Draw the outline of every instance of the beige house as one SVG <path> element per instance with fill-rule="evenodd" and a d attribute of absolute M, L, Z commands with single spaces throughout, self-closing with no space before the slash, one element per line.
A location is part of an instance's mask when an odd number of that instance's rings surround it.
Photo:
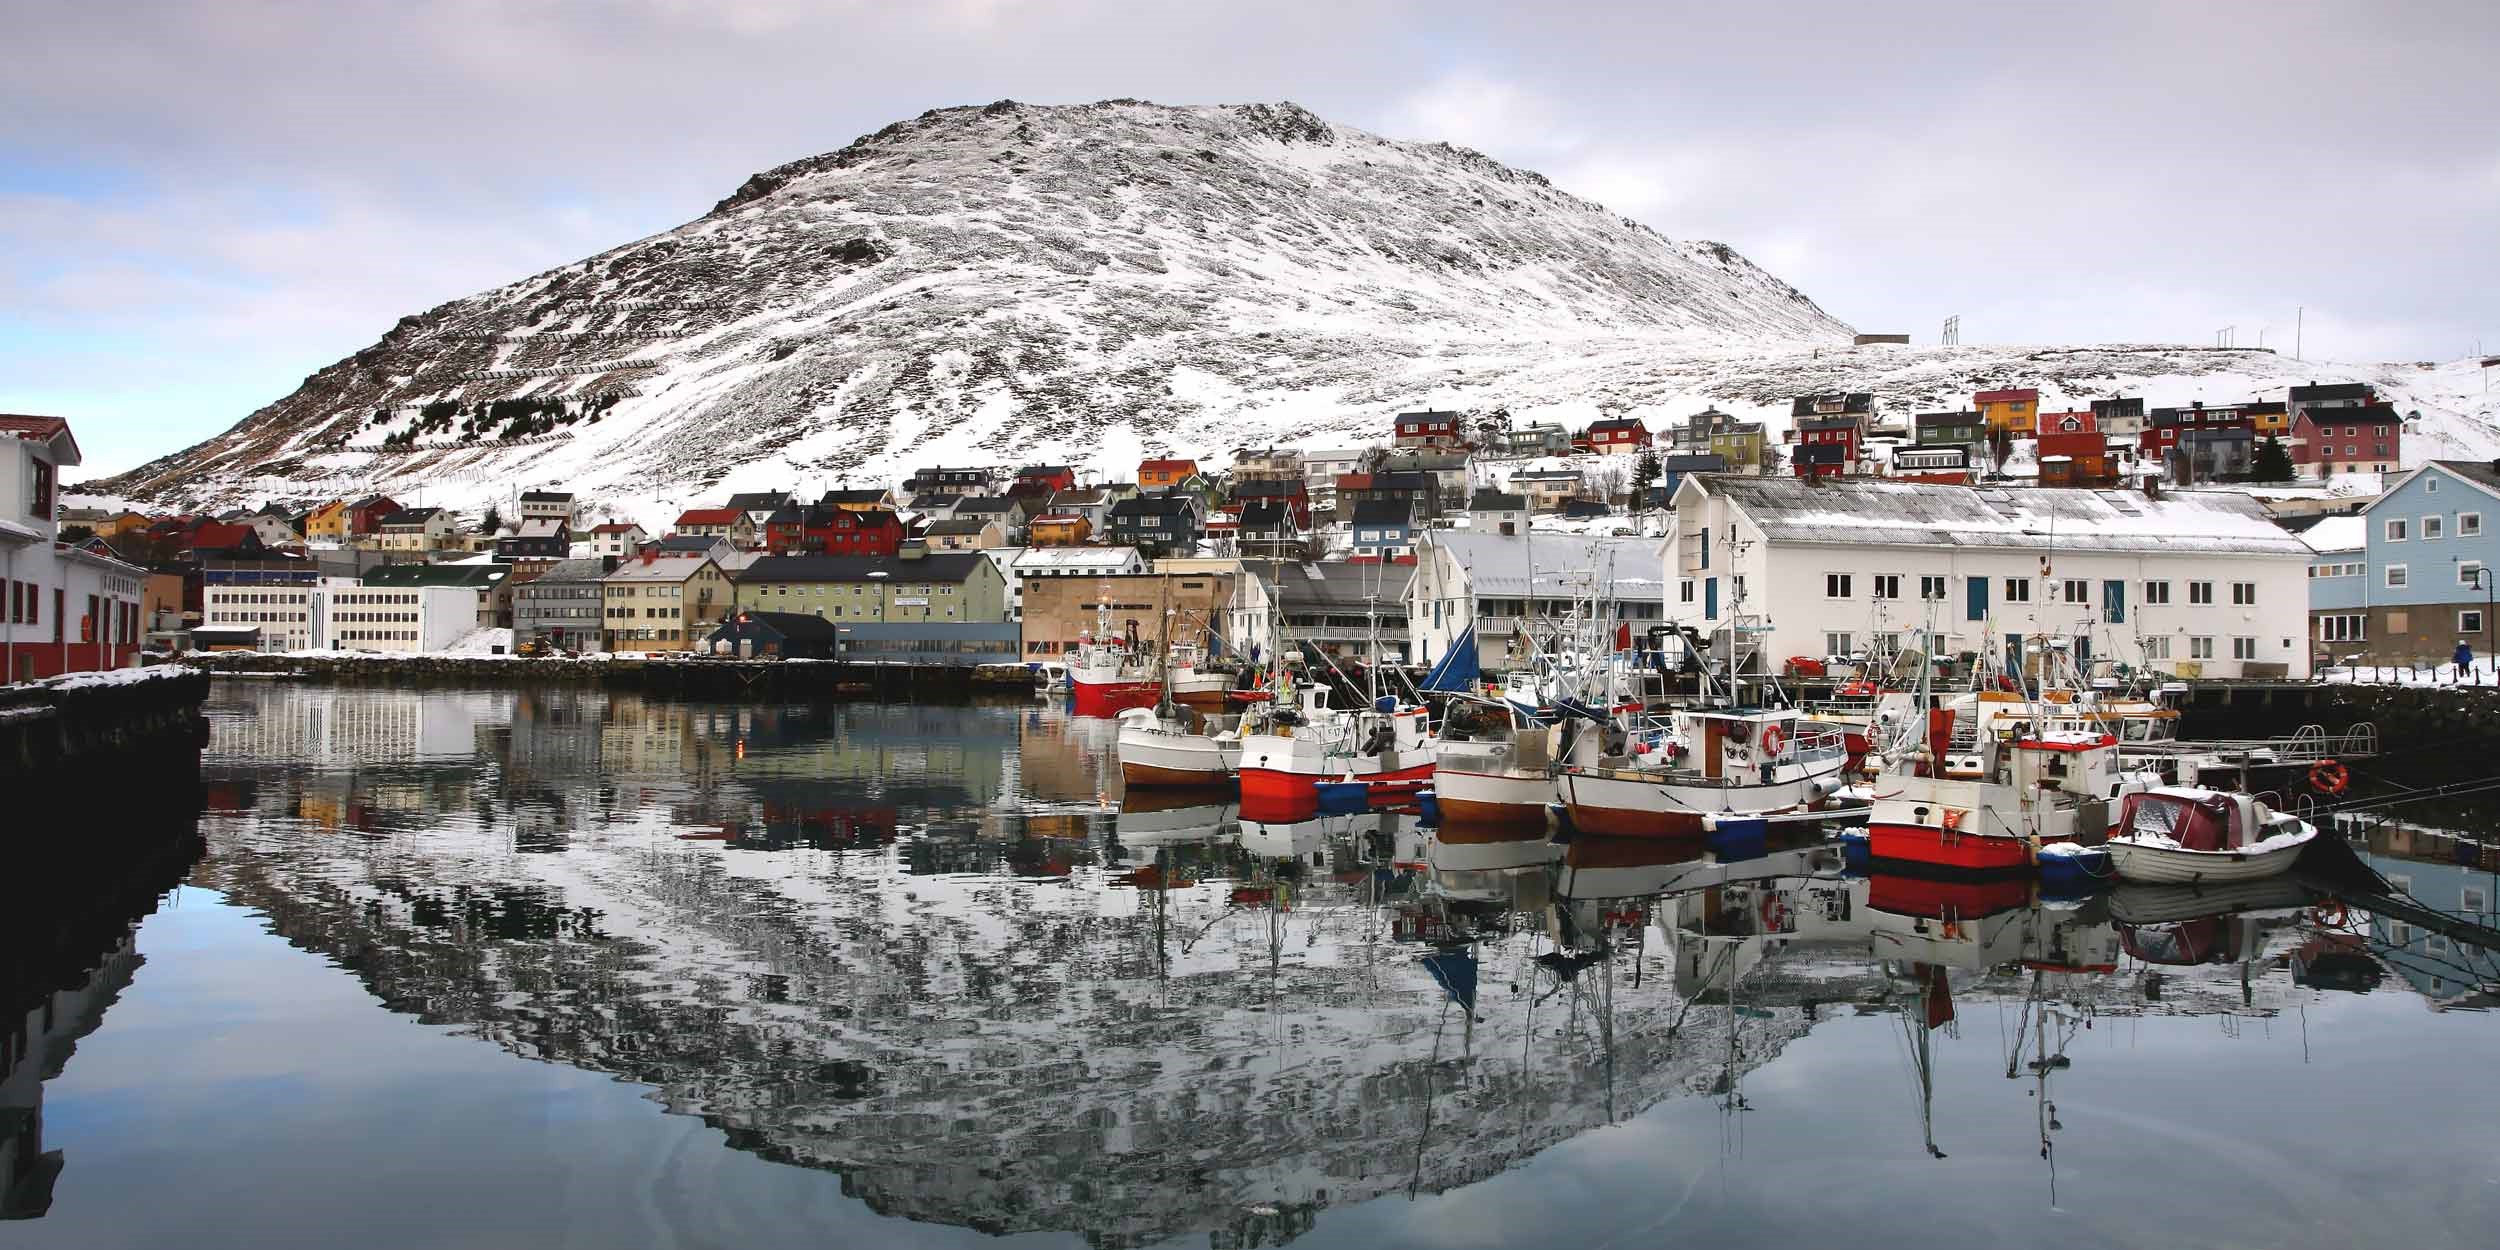
<path fill-rule="evenodd" d="M 608 651 L 684 651 L 711 632 L 730 609 L 734 596 L 730 579 L 707 554 L 663 554 L 655 551 L 627 560 L 602 579 L 603 625 Z"/>
<path fill-rule="evenodd" d="M 978 552 L 908 551 L 893 557 L 796 555 L 758 557 L 737 575 L 735 603 L 742 610 L 811 614 L 830 620 L 867 623 L 995 623 L 1007 620 L 1007 581 L 997 562 Z"/>
<path fill-rule="evenodd" d="M 1098 630 L 1107 611 L 1113 633 L 1125 633 L 1134 621 L 1139 637 L 1151 645 L 1170 640 L 1203 642 L 1205 629 L 1223 630 L 1235 578 L 1226 573 L 1192 571 L 1024 580 L 1022 591 L 1022 651 L 1027 660 L 1062 654 Z"/>

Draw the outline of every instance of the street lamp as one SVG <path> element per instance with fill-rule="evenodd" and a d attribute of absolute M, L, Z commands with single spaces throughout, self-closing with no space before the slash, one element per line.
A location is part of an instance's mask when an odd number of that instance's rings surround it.
<path fill-rule="evenodd" d="M 2492 641 L 2495 623 L 2493 619 L 2495 608 L 2495 583 L 2492 569 L 2487 566 L 2476 565 L 2470 571 L 2474 578 L 2474 586 L 2486 591 L 2487 607 L 2481 623 L 2486 637 L 2485 655 L 2493 658 L 2494 664 L 2500 664 L 2500 656 L 2494 656 Z M 2460 673 L 2460 682 L 2465 675 Z"/>

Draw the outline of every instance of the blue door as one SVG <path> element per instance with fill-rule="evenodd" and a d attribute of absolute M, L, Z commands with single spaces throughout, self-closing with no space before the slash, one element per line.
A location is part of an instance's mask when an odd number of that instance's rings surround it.
<path fill-rule="evenodd" d="M 1718 614 L 1718 579 L 1712 577 L 1704 580 L 1705 604 L 1705 619 L 1715 620 Z"/>
<path fill-rule="evenodd" d="M 2125 618 L 2124 602 L 2126 581 L 2113 579 L 2102 581 L 2102 595 L 2104 619 L 2105 623 L 2123 623 Z"/>
<path fill-rule="evenodd" d="M 1972 576 L 1966 579 L 1967 597 L 1967 619 L 1971 621 L 1983 621 L 1987 619 L 1989 607 L 1989 583 L 1985 577 Z"/>
<path fill-rule="evenodd" d="M 2023 635 L 2019 633 L 2007 633 L 2005 637 L 2005 668 L 2008 673 L 2018 674 L 2022 672 L 2022 666 L 2024 650 L 2023 643 Z"/>

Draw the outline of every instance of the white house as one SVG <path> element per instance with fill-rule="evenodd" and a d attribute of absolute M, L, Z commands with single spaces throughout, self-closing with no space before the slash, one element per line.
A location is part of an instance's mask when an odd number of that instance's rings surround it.
<path fill-rule="evenodd" d="M 1011 620 L 1022 620 L 1023 587 L 1026 580 L 1035 578 L 1125 576 L 1148 572 L 1148 562 L 1136 547 L 1054 547 L 1022 549 L 1004 569 L 1008 574 L 1008 598 Z"/>
<path fill-rule="evenodd" d="M 1300 454 L 1309 502 L 1315 510 L 1334 511 L 1336 507 L 1336 485 L 1339 475 L 1359 472 L 1367 451 L 1363 449 L 1306 449 Z"/>
<path fill-rule="evenodd" d="M 611 520 L 588 530 L 592 556 L 623 559 L 638 553 L 641 547 L 650 540 L 650 535 L 636 523 Z"/>
<path fill-rule="evenodd" d="M 1638 636 L 1663 618 L 1663 585 L 1657 574 L 1657 540 L 1533 532 L 1512 536 L 1476 530 L 1429 530 L 1417 544 L 1414 576 L 1407 586 L 1408 653 L 1416 664 L 1437 664 L 1470 626 L 1476 631 L 1480 667 L 1501 672 L 1523 663 L 1530 653 L 1530 634 L 1542 645 L 1552 646 L 1557 625 L 1597 597 L 1606 600 L 1603 609 L 1609 619 L 1627 622 Z"/>
<path fill-rule="evenodd" d="M 1891 649 L 1908 630 L 1934 629 L 1954 655 L 1991 649 L 2014 661 L 2049 638 L 2067 639 L 2077 655 L 2188 677 L 2307 676 L 2308 546 L 2274 525 L 2256 499 L 2233 492 L 2199 492 L 2153 498 L 2135 491 L 1964 487 L 1854 478 L 1811 482 L 1795 478 L 1692 475 L 1679 486 L 1664 546 L 1667 620 L 1714 632 L 1744 618 L 1765 668 L 1791 657 L 1825 657 Z"/>
<path fill-rule="evenodd" d="M 31 680 L 71 672 L 116 668 L 129 664 L 140 646 L 145 571 L 92 550 L 59 544 L 57 518 L 61 469 L 78 466 L 82 458 L 66 420 L 52 417 L 0 414 L 0 592 L 0 682 Z"/>
<path fill-rule="evenodd" d="M 320 630 L 329 647 L 337 649 L 394 652 L 442 651 L 478 627 L 480 592 L 474 588 L 448 585 L 325 586 L 317 601 L 322 615 Z"/>

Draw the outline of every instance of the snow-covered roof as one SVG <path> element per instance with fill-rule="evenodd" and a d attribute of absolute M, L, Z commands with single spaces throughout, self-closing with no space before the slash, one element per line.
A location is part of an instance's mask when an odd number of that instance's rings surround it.
<path fill-rule="evenodd" d="M 1055 569 L 1079 569 L 1114 570 L 1131 567 L 1142 567 L 1143 559 L 1134 547 L 1056 547 L 1027 549 L 1013 559 L 1012 567 L 1020 575 L 1029 571 Z"/>
<path fill-rule="evenodd" d="M 2318 553 L 2359 551 L 2365 549 L 2368 520 L 2363 515 L 2331 515 L 2322 518 L 2299 535 L 2311 550 Z"/>
<path fill-rule="evenodd" d="M 2133 491 L 1948 486 L 1856 478 L 1825 479 L 1819 484 L 1786 477 L 1695 475 L 1686 482 L 1728 499 L 1759 526 L 1768 541 L 1842 546 L 1881 545 L 1973 548 L 2025 548 L 2141 552 L 2193 551 L 2308 557 L 2307 544 L 2275 525 L 2259 502 L 2243 493 L 2211 491 L 2149 497 Z"/>
<path fill-rule="evenodd" d="M 604 581 L 673 583 L 685 581 L 706 565 L 715 563 L 708 554 L 655 553 L 625 560 Z"/>
<path fill-rule="evenodd" d="M 1436 530 L 1426 535 L 1422 546 L 1447 550 L 1466 571 L 1478 597 L 1529 597 L 1532 577 L 1536 597 L 1559 597 L 1587 589 L 1592 575 L 1608 585 L 1617 599 L 1648 600 L 1663 594 L 1663 565 L 1657 540 L 1534 532 L 1516 537 L 1478 531 Z"/>

